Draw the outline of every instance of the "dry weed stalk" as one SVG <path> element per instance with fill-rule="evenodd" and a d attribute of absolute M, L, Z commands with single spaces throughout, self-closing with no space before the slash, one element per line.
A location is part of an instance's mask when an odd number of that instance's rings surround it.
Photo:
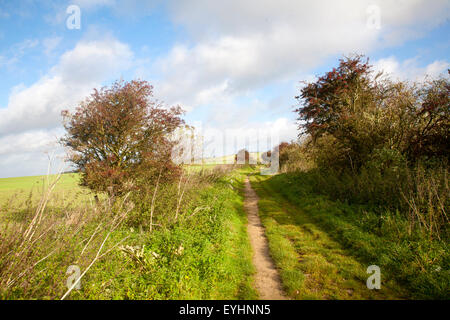
<path fill-rule="evenodd" d="M 150 226 L 149 228 L 151 233 L 154 224 L 153 223 L 153 218 L 155 202 L 157 192 L 159 185 L 160 180 L 162 172 L 162 168 L 159 173 L 159 174 L 155 188 L 152 198 L 151 204 L 150 215 Z"/>
<path fill-rule="evenodd" d="M 93 244 L 103 232 L 107 231 L 106 237 L 101 237 L 102 241 L 93 258 L 83 274 L 84 275 L 96 262 L 114 249 L 128 237 L 126 237 L 119 241 L 104 252 L 107 241 L 111 235 L 124 220 L 133 207 L 131 203 L 124 209 L 125 203 L 129 204 L 127 201 L 129 194 L 125 196 L 115 215 L 111 215 L 112 210 L 105 201 L 105 209 L 109 209 L 110 211 L 103 210 L 98 203 L 84 208 L 60 208 L 65 212 L 53 212 L 48 209 L 48 205 L 57 184 L 61 177 L 61 170 L 51 182 L 48 176 L 46 187 L 32 216 L 23 221 L 17 221 L 17 218 L 6 213 L 12 210 L 12 206 L 5 208 L 5 214 L 0 215 L 0 287 L 5 294 L 14 287 L 22 289 L 26 291 L 30 289 L 30 284 L 42 272 L 48 270 L 46 266 L 37 270 L 38 266 L 59 252 L 77 252 L 81 244 L 82 250 L 75 261 L 78 263 L 89 258 L 92 253 Z M 92 234 L 80 242 L 76 240 L 78 235 L 84 232 L 86 226 L 93 223 L 97 224 Z M 60 287 L 57 268 L 54 269 L 55 276 L 50 284 L 50 288 L 56 295 L 59 290 L 54 291 L 53 287 Z M 54 260 L 58 269 L 67 267 L 67 257 L 60 260 Z M 63 297 L 65 298 L 73 288 L 70 288 Z M 38 287 L 31 287 L 31 290 L 39 290 Z M 32 208 L 31 201 L 28 208 Z"/>
<path fill-rule="evenodd" d="M 446 210 L 450 190 L 448 185 L 447 170 L 426 174 L 423 168 L 419 167 L 414 175 L 413 180 L 408 183 L 414 187 L 410 188 L 408 195 L 401 191 L 401 195 L 409 208 L 409 229 L 411 233 L 417 221 L 417 227 L 427 233 L 430 240 L 436 237 L 441 241 L 441 231 L 442 227 L 450 222 Z"/>
<path fill-rule="evenodd" d="M 180 194 L 180 189 L 183 176 L 183 175 L 180 176 L 180 180 L 178 185 L 177 200 L 177 204 L 176 211 L 175 215 L 174 220 L 177 221 L 179 213 L 179 211 L 181 207 L 182 200 L 186 189 L 186 187 L 189 181 L 191 176 L 188 174 L 182 189 L 181 193 Z"/>

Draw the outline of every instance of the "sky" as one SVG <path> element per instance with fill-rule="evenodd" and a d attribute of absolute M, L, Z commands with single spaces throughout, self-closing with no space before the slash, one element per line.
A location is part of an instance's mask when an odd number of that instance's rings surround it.
<path fill-rule="evenodd" d="M 62 109 L 72 110 L 95 89 L 118 80 L 145 79 L 154 86 L 154 97 L 168 106 L 180 104 L 186 111 L 185 120 L 196 127 L 205 138 L 206 156 L 219 156 L 236 152 L 243 144 L 252 151 L 262 151 L 275 141 L 289 141 L 297 137 L 296 117 L 293 111 L 302 81 L 314 81 L 315 77 L 337 66 L 339 58 L 357 53 L 366 55 L 377 71 L 383 70 L 394 78 L 411 81 L 421 81 L 427 77 L 437 77 L 449 68 L 450 0 L 440 0 L 344 0 L 340 1 L 244 0 L 210 1 L 206 0 L 128 1 L 111 0 L 27 1 L 0 0 L 0 177 L 8 177 L 45 174 L 51 165 L 51 171 L 60 169 L 64 152 L 56 141 L 64 134 L 61 116 Z M 267 142 L 266 136 L 277 137 Z"/>

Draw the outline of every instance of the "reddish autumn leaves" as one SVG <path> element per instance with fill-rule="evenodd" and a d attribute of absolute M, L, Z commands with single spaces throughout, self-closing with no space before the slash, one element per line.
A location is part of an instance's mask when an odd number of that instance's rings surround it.
<path fill-rule="evenodd" d="M 332 157 L 327 165 L 334 165 L 339 162 L 352 169 L 357 169 L 372 158 L 375 150 L 396 150 L 412 162 L 425 158 L 448 158 L 450 153 L 449 128 L 450 130 L 450 91 L 449 78 L 443 77 L 423 83 L 414 83 L 394 81 L 380 74 L 374 74 L 367 60 L 363 60 L 362 55 L 340 60 L 338 67 L 320 77 L 314 82 L 305 84 L 297 98 L 300 105 L 295 111 L 298 115 L 300 133 L 309 135 L 315 143 L 321 144 L 325 141 L 331 146 L 328 155 L 335 153 L 336 157 Z"/>
<path fill-rule="evenodd" d="M 450 154 L 450 83 L 448 79 L 442 78 L 430 81 L 423 87 L 419 91 L 421 102 L 415 113 L 419 124 L 417 129 L 408 136 L 411 142 L 407 152 L 415 157 L 425 154 L 448 158 Z M 450 69 L 448 73 L 450 76 Z"/>
<path fill-rule="evenodd" d="M 105 191 L 112 195 L 118 195 L 135 188 L 141 183 L 151 183 L 160 173 L 167 178 L 177 172 L 177 168 L 170 159 L 171 150 L 174 143 L 171 139 L 171 133 L 185 123 L 181 118 L 183 111 L 180 107 L 164 108 L 153 99 L 153 87 L 146 81 L 134 80 L 130 82 L 119 81 L 107 87 L 94 91 L 87 99 L 78 106 L 72 115 L 66 110 L 62 112 L 65 128 L 67 132 L 66 136 L 62 139 L 62 143 L 71 150 L 70 160 L 82 174 L 82 184 L 96 191 Z"/>
<path fill-rule="evenodd" d="M 357 86 L 369 86 L 370 82 L 368 78 L 370 74 L 370 67 L 367 61 L 363 63 L 361 55 L 351 59 L 341 59 L 338 69 L 334 68 L 323 76 L 319 77 L 316 82 L 309 83 L 301 90 L 301 94 L 295 98 L 301 102 L 301 106 L 294 111 L 299 115 L 298 120 L 306 122 L 299 127 L 303 133 L 305 131 L 315 137 L 319 136 L 325 132 L 334 130 L 340 118 L 346 116 L 345 106 L 349 103 L 344 97 L 350 94 L 353 88 Z"/>

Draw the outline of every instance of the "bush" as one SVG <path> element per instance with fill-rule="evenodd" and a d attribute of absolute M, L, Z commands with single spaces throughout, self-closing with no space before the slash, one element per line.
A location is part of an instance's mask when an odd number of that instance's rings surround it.
<path fill-rule="evenodd" d="M 301 93 L 297 98 L 301 105 L 296 109 L 300 122 L 300 134 L 308 137 L 299 145 L 290 145 L 285 152 L 280 152 L 280 160 L 284 171 L 310 170 L 315 179 L 312 184 L 317 192 L 348 203 L 365 204 L 376 207 L 381 216 L 387 210 L 400 213 L 407 222 L 409 233 L 418 231 L 430 239 L 448 239 L 448 223 L 449 191 L 447 178 L 449 150 L 450 87 L 449 76 L 421 83 L 394 82 L 381 74 L 374 75 L 369 64 L 361 55 L 340 60 L 339 66 L 301 89 Z"/>
<path fill-rule="evenodd" d="M 60 141 L 71 150 L 69 159 L 82 174 L 81 184 L 99 192 L 106 192 L 111 196 L 124 195 L 127 191 L 139 189 L 138 187 L 158 179 L 166 180 L 178 174 L 180 169 L 171 161 L 172 146 L 176 143 L 169 136 L 184 123 L 180 116 L 183 112 L 181 107 L 163 108 L 154 101 L 150 100 L 153 94 L 151 85 L 145 81 L 135 80 L 127 83 L 122 81 L 116 82 L 109 88 L 95 89 L 93 94 L 77 107 L 75 113 L 71 114 L 66 110 L 62 113 L 64 118 L 67 135 Z"/>
<path fill-rule="evenodd" d="M 280 167 L 282 172 L 286 172 L 300 170 L 306 170 L 312 167 L 313 165 L 307 150 L 306 144 L 302 145 L 300 143 L 294 142 L 289 143 L 283 142 L 278 146 L 279 152 L 279 159 Z"/>
<path fill-rule="evenodd" d="M 374 75 L 368 62 L 362 62 L 362 55 L 351 58 L 342 59 L 338 67 L 318 78 L 316 82 L 310 83 L 301 89 L 301 93 L 297 98 L 300 104 L 296 111 L 299 115 L 301 134 L 309 135 L 315 147 L 315 157 L 319 165 L 326 167 L 333 167 L 338 170 L 347 169 L 357 172 L 381 150 L 389 150 L 400 155 L 412 165 L 425 159 L 444 159 L 448 161 L 450 140 L 450 86 L 449 77 L 412 85 L 405 82 L 394 82 L 380 74 Z"/>
<path fill-rule="evenodd" d="M 437 200 L 437 196 L 429 198 L 428 193 L 429 189 L 424 189 L 422 202 L 418 198 L 410 199 L 414 202 L 424 204 L 423 211 L 418 214 L 423 215 L 424 226 L 420 226 L 422 219 L 415 218 L 414 225 L 407 217 L 408 211 L 391 210 L 375 205 L 365 200 L 360 203 L 355 202 L 359 196 L 357 187 L 351 188 L 352 183 L 334 175 L 331 170 L 327 175 L 317 169 L 307 171 L 277 175 L 264 181 L 260 187 L 281 195 L 297 208 L 301 214 L 306 214 L 318 226 L 347 249 L 349 254 L 356 257 L 367 265 L 376 264 L 383 270 L 383 282 L 386 283 L 387 279 L 396 279 L 398 284 L 408 289 L 410 297 L 418 299 L 448 299 L 450 280 L 450 257 L 448 253 L 448 221 L 442 224 L 439 223 L 438 214 L 432 217 L 433 228 L 438 225 L 442 228 L 440 233 L 433 232 L 431 238 L 429 231 L 426 227 L 430 225 L 427 205 L 431 199 Z M 423 172 L 421 167 L 416 173 L 422 178 L 433 176 L 441 196 L 447 192 L 445 200 L 448 207 L 448 178 L 445 172 Z M 346 196 L 350 200 L 346 203 L 332 198 L 332 194 L 342 199 Z M 289 212 L 290 218 L 296 218 L 295 208 Z M 405 185 L 406 189 L 416 192 L 411 186 Z M 374 186 L 377 187 L 380 181 L 375 181 Z M 419 182 L 422 187 L 427 186 L 423 182 Z M 415 174 L 411 169 L 410 175 Z M 364 194 L 366 190 L 359 190 Z"/>

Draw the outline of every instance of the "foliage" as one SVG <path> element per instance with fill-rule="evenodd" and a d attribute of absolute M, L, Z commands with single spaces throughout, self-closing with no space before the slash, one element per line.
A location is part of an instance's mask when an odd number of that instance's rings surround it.
<path fill-rule="evenodd" d="M 312 170 L 316 177 L 316 191 L 345 202 L 378 206 L 380 213 L 384 210 L 399 211 L 408 222 L 410 231 L 416 229 L 427 234 L 430 239 L 448 239 L 448 223 L 447 210 L 450 199 L 447 179 L 449 150 L 450 78 L 444 77 L 419 83 L 395 82 L 380 74 L 374 75 L 367 61 L 363 62 L 361 55 L 341 60 L 339 66 L 301 89 L 299 99 L 301 106 L 295 110 L 299 116 L 301 133 L 308 136 L 297 149 L 297 164 L 289 166 L 290 170 Z"/>
<path fill-rule="evenodd" d="M 284 172 L 299 170 L 306 170 L 312 166 L 312 162 L 305 144 L 293 141 L 289 143 L 285 142 L 280 143 L 278 147 L 279 153 L 279 162 L 281 170 Z"/>
<path fill-rule="evenodd" d="M 435 80 L 429 80 L 423 87 L 419 88 L 418 93 L 420 103 L 414 110 L 414 118 L 415 124 L 412 130 L 408 133 L 405 151 L 410 158 L 415 159 L 424 157 L 431 158 L 436 157 L 449 159 L 450 153 L 450 139 L 449 135 L 450 129 L 450 83 L 448 78 L 441 77 Z M 447 71 L 450 75 L 450 70 Z"/>
<path fill-rule="evenodd" d="M 179 171 L 170 159 L 171 148 L 174 142 L 170 138 L 170 134 L 184 123 L 180 116 L 183 112 L 180 107 L 164 108 L 151 99 L 153 95 L 152 86 L 146 81 L 134 80 L 130 82 L 117 81 L 110 88 L 104 87 L 99 90 L 95 89 L 93 94 L 78 106 L 74 114 L 70 114 L 66 109 L 62 114 L 64 118 L 67 135 L 62 139 L 62 143 L 72 151 L 69 159 L 82 174 L 82 184 L 96 191 L 108 192 L 110 196 L 117 195 L 122 195 L 144 182 L 155 181 L 161 172 L 164 181 Z"/>
<path fill-rule="evenodd" d="M 300 186 L 290 175 L 278 175 L 273 177 L 261 176 L 253 176 L 251 182 L 260 197 L 259 205 L 261 218 L 266 230 L 272 257 L 280 271 L 282 281 L 289 296 L 295 299 L 395 299 L 406 297 L 406 292 L 393 281 L 393 275 L 388 273 L 383 269 L 383 278 L 381 290 L 368 290 L 366 286 L 367 273 L 366 269 L 369 264 L 359 261 L 353 252 L 348 251 L 334 236 L 334 230 L 324 230 L 321 225 L 317 223 L 316 211 L 306 209 L 301 203 L 323 203 L 321 199 L 310 194 L 299 194 L 297 189 L 307 187 L 308 181 L 302 182 Z"/>
<path fill-rule="evenodd" d="M 87 271 L 81 280 L 81 290 L 72 290 L 65 298 L 72 299 L 253 299 L 257 296 L 252 286 L 253 267 L 251 263 L 251 252 L 246 230 L 246 215 L 243 209 L 243 173 L 229 171 L 233 168 L 219 168 L 196 173 L 188 180 L 196 182 L 187 184 L 177 222 L 165 223 L 163 219 L 155 220 L 159 223 L 151 232 L 146 228 L 132 227 L 136 222 L 141 223 L 149 216 L 143 215 L 138 222 L 134 214 L 148 199 L 129 196 L 113 203 L 109 198 L 100 199 L 99 203 L 80 203 L 74 208 L 56 204 L 51 208 L 31 200 L 26 214 L 20 216 L 13 214 L 14 208 L 10 206 L 0 216 L 0 299 L 60 299 L 67 290 L 67 268 L 71 265 L 78 265 L 83 273 Z M 158 193 L 156 203 L 161 216 L 173 217 L 178 201 L 177 197 L 160 197 Z M 44 200 L 50 201 L 52 189 L 47 189 Z M 176 190 L 179 181 L 173 181 Z"/>
<path fill-rule="evenodd" d="M 281 168 L 286 174 L 269 179 L 264 185 L 272 190 L 278 190 L 298 211 L 291 209 L 298 216 L 306 215 L 318 226 L 329 234 L 362 261 L 383 266 L 383 270 L 409 290 L 414 298 L 448 298 L 449 268 L 448 242 L 450 237 L 448 211 L 450 204 L 450 190 L 448 184 L 450 88 L 448 75 L 416 83 L 393 81 L 382 74 L 374 74 L 370 65 L 361 55 L 340 60 L 339 66 L 301 89 L 296 110 L 299 122 L 299 134 L 304 140 L 287 148 L 280 155 Z"/>
<path fill-rule="evenodd" d="M 369 61 L 362 62 L 363 56 L 356 56 L 351 58 L 341 59 L 338 67 L 320 77 L 314 82 L 306 84 L 297 98 L 300 104 L 295 111 L 298 115 L 300 133 L 311 136 L 313 144 L 323 151 L 317 153 L 318 165 L 325 167 L 333 166 L 336 170 L 347 169 L 357 172 L 371 157 L 375 150 L 396 150 L 412 163 L 429 158 L 449 159 L 449 146 L 450 86 L 448 76 L 421 84 L 409 84 L 405 82 L 394 82 L 380 74 L 373 75 Z"/>
<path fill-rule="evenodd" d="M 409 222 L 397 211 L 384 210 L 380 212 L 379 207 L 368 204 L 352 204 L 330 199 L 328 193 L 333 187 L 329 186 L 327 190 L 322 190 L 323 184 L 317 185 L 317 171 L 309 171 L 276 175 L 272 177 L 253 177 L 252 182 L 253 187 L 264 200 L 261 204 L 261 213 L 264 217 L 262 222 L 275 233 L 280 233 L 292 248 L 283 252 L 286 257 L 292 249 L 297 252 L 292 261 L 293 266 L 301 271 L 303 275 L 319 273 L 316 288 L 332 288 L 344 269 L 345 278 L 350 279 L 351 274 L 358 275 L 358 266 L 350 262 L 352 256 L 367 266 L 374 264 L 380 266 L 382 274 L 382 289 L 393 289 L 395 294 L 390 298 L 449 299 L 450 271 L 450 257 L 448 253 L 448 241 L 435 241 L 417 228 L 410 229 Z M 325 259 L 319 259 L 317 269 L 308 270 L 303 264 L 313 259 L 319 249 Z M 307 293 L 310 289 L 301 282 L 291 287 L 291 292 Z M 323 270 L 320 266 L 338 263 L 338 272 L 333 274 L 332 269 Z M 287 259 L 282 258 L 279 266 L 284 270 L 287 266 Z M 367 278 L 367 274 L 360 274 L 361 278 L 356 277 L 356 282 L 362 282 Z M 278 252 L 280 245 L 273 243 L 270 248 Z M 333 287 L 343 297 L 349 295 L 345 292 L 340 292 L 338 287 Z M 296 246 L 295 241 L 299 236 L 303 240 Z M 333 177 L 327 176 L 322 178 L 336 181 Z M 332 258 L 336 251 L 340 253 L 338 257 Z M 358 284 L 354 283 L 351 288 L 358 288 Z M 332 239 L 328 241 L 324 231 Z M 317 247 L 317 241 L 323 244 Z M 341 185 L 333 185 L 336 189 Z M 308 240 L 308 233 L 312 240 Z"/>

